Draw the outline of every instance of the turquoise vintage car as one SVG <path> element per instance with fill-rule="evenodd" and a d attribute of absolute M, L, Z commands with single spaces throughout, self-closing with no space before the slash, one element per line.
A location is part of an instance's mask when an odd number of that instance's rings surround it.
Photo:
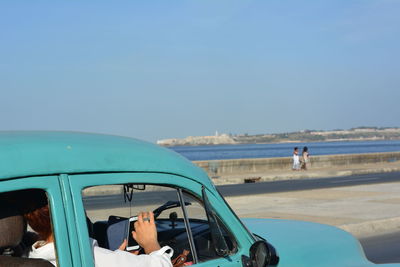
<path fill-rule="evenodd" d="M 186 249 L 190 251 L 186 264 L 201 266 L 277 266 L 282 267 L 305 266 L 377 266 L 367 260 L 358 241 L 347 232 L 325 225 L 301 221 L 266 219 L 250 219 L 240 220 L 224 200 L 205 172 L 186 159 L 170 150 L 145 142 L 129 138 L 96 134 L 57 132 L 1 132 L 0 137 L 0 240 L 0 266 L 5 266 L 12 260 L 31 266 L 30 259 L 24 259 L 24 248 L 29 247 L 26 235 L 32 233 L 16 222 L 21 214 L 8 212 L 14 204 L 18 209 L 25 204 L 36 204 L 29 197 L 30 190 L 40 190 L 46 193 L 51 212 L 52 229 L 54 234 L 58 266 L 94 266 L 89 238 L 95 238 L 103 248 L 114 249 L 123 240 L 128 219 L 143 210 L 154 210 L 160 245 L 170 245 L 174 250 L 176 256 Z M 14 221 L 11 225 L 5 226 L 11 217 Z M 13 238 L 4 238 L 12 232 Z M 400 266 L 399 263 L 384 266 Z"/>

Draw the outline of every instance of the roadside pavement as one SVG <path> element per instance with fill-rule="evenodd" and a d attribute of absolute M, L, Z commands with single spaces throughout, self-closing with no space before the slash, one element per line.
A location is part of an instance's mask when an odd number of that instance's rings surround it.
<path fill-rule="evenodd" d="M 227 201 L 240 217 L 293 219 L 298 220 L 310 221 L 332 225 L 343 229 L 358 237 L 365 237 L 398 231 L 400 231 L 400 176 L 398 183 L 385 183 L 355 186 L 288 192 L 261 194 L 249 196 L 226 197 Z M 383 163 L 353 166 L 345 169 L 336 168 L 312 169 L 305 171 L 295 171 L 277 172 L 247 176 L 223 177 L 216 179 L 220 182 L 233 183 L 234 181 L 243 183 L 244 178 L 261 177 L 261 181 L 267 181 L 289 179 L 300 179 L 355 175 L 360 174 L 400 171 L 400 162 Z"/>

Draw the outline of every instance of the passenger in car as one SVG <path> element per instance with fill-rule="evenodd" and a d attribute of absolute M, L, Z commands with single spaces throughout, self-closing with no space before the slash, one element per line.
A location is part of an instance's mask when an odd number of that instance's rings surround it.
<path fill-rule="evenodd" d="M 157 234 L 153 212 L 142 212 L 138 215 L 138 219 L 135 225 L 135 231 L 132 233 L 133 237 L 144 250 L 146 254 L 137 255 L 124 251 L 126 244 L 124 241 L 119 250 L 113 251 L 99 247 L 95 239 L 91 239 L 93 252 L 94 256 L 95 266 L 101 267 L 116 266 L 121 267 L 148 266 L 152 267 L 159 266 L 172 266 L 171 259 L 174 250 L 167 246 L 161 248 L 157 240 Z M 49 208 L 48 204 L 23 215 L 33 230 L 37 232 L 41 240 L 33 244 L 32 249 L 29 254 L 29 258 L 41 258 L 49 261 L 57 267 L 54 244 L 54 238 L 51 227 Z"/>

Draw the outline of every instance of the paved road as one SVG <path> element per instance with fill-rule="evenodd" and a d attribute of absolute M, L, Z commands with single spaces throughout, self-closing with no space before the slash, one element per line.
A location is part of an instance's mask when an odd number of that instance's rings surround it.
<path fill-rule="evenodd" d="M 390 173 L 380 173 L 350 176 L 326 178 L 319 178 L 277 181 L 253 183 L 226 185 L 222 185 L 217 187 L 223 196 L 235 196 L 282 192 L 295 191 L 326 188 L 343 187 L 358 185 L 383 183 L 400 182 L 400 172 L 394 172 Z"/>

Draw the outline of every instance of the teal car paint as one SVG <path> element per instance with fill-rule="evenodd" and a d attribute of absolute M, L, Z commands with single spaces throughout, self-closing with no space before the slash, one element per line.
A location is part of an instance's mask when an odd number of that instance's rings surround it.
<path fill-rule="evenodd" d="M 213 186 L 207 175 L 201 169 L 194 165 L 190 161 L 168 149 L 146 142 L 130 138 L 97 134 L 54 132 L 1 132 L 0 137 L 0 159 L 2 163 L 0 167 L 0 179 L 28 176 L 66 173 L 117 172 L 150 172 L 171 173 L 187 177 L 196 177 L 196 180 L 209 187 Z"/>
<path fill-rule="evenodd" d="M 272 243 L 280 254 L 280 261 L 279 266 L 297 266 L 301 267 L 306 266 L 377 266 L 370 262 L 365 258 L 363 250 L 358 240 L 348 233 L 340 229 L 327 225 L 302 221 L 273 219 L 243 219 L 244 222 L 252 232 L 265 238 Z M 398 264 L 393 266 L 399 266 Z"/>
<path fill-rule="evenodd" d="M 97 134 L 66 132 L 0 132 L 0 194 L 18 190 L 38 188 L 46 191 L 51 209 L 52 220 L 58 263 L 61 267 L 94 266 L 89 238 L 89 234 L 85 206 L 85 200 L 82 196 L 82 191 L 96 186 L 141 184 L 165 186 L 174 189 L 178 188 L 193 196 L 201 202 L 205 193 L 218 223 L 224 229 L 218 237 L 230 242 L 228 251 L 222 256 L 218 254 L 197 262 L 197 266 L 255 266 L 252 247 L 259 239 L 266 239 L 279 254 L 279 263 L 271 266 L 289 267 L 296 266 L 381 266 L 372 263 L 367 260 L 359 243 L 353 236 L 346 232 L 331 226 L 309 222 L 268 219 L 244 219 L 240 221 L 216 190 L 212 182 L 204 171 L 176 153 L 153 144 L 130 138 Z M 197 238 L 203 232 L 194 230 L 193 238 Z M 207 225 L 198 223 L 197 230 Z M 400 264 L 390 264 L 385 266 L 400 266 Z M 181 206 L 187 205 L 180 201 Z"/>

